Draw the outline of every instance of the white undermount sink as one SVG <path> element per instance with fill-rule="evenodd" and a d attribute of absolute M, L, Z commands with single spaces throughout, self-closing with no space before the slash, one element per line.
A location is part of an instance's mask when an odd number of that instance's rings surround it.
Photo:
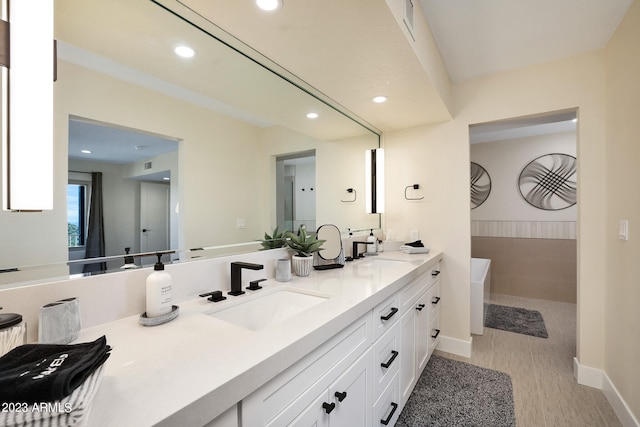
<path fill-rule="evenodd" d="M 223 321 L 255 331 L 259 331 L 273 324 L 278 323 L 327 300 L 330 296 L 304 292 L 289 288 L 285 288 L 272 291 L 268 290 L 259 291 L 265 294 L 248 295 L 244 301 L 241 300 L 229 307 L 225 307 L 204 313 L 210 316 Z"/>

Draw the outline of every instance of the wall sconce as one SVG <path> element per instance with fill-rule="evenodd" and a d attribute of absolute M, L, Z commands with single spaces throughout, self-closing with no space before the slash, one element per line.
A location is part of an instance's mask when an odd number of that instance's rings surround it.
<path fill-rule="evenodd" d="M 384 213 L 384 149 L 372 149 L 366 151 L 365 157 L 366 199 L 366 213 Z"/>
<path fill-rule="evenodd" d="M 357 198 L 357 194 L 356 190 L 352 188 L 349 188 L 345 190 L 348 193 L 353 193 L 353 200 L 341 200 L 341 202 L 346 203 L 350 203 L 355 202 Z"/>
<path fill-rule="evenodd" d="M 12 1 L 2 0 L 2 21 L 0 25 L 0 51 L 2 87 L 2 129 L 3 209 L 15 211 L 34 211 L 49 210 L 53 208 L 53 73 L 52 60 L 54 56 L 53 44 L 54 0 L 39 1 L 35 8 L 32 2 L 20 0 Z"/>
<path fill-rule="evenodd" d="M 425 196 L 416 198 L 407 196 L 407 190 L 411 188 L 415 190 L 419 189 L 419 184 L 415 184 L 405 187 L 404 196 L 406 200 L 421 200 L 425 198 L 423 197 Z"/>

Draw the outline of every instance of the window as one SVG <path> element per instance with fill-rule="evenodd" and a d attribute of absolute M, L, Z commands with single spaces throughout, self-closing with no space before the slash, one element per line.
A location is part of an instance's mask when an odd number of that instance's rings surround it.
<path fill-rule="evenodd" d="M 68 227 L 68 248 L 85 246 L 87 216 L 88 186 L 85 184 L 68 183 L 67 188 L 67 205 Z"/>

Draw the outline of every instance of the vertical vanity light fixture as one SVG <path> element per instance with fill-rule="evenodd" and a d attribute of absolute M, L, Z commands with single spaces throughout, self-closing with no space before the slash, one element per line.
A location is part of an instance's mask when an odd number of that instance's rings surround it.
<path fill-rule="evenodd" d="M 384 209 L 384 149 L 374 149 L 366 150 L 365 158 L 366 198 L 366 213 L 383 213 Z"/>
<path fill-rule="evenodd" d="M 49 210 L 53 208 L 53 91 L 54 61 L 53 22 L 54 0 L 39 0 L 35 6 L 32 2 L 20 0 L 2 0 L 3 38 L 7 41 L 0 44 L 9 48 L 7 52 L 0 53 L 0 57 L 5 59 L 2 63 L 2 113 L 3 209 L 15 211 L 32 211 Z"/>

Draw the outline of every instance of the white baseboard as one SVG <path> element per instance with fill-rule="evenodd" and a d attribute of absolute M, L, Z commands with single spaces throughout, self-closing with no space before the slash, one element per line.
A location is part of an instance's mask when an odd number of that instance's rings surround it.
<path fill-rule="evenodd" d="M 462 340 L 445 336 L 441 336 L 438 344 L 437 349 L 441 351 L 458 355 L 463 357 L 470 358 L 472 349 L 472 336 L 467 340 Z"/>
<path fill-rule="evenodd" d="M 579 363 L 576 357 L 573 358 L 574 364 L 574 377 L 578 383 L 584 385 L 592 387 L 599 389 L 603 389 L 602 388 L 603 371 L 583 365 Z"/>
<path fill-rule="evenodd" d="M 578 383 L 584 385 L 594 387 L 602 390 L 617 416 L 624 427 L 640 427 L 640 423 L 631 410 L 615 386 L 606 373 L 601 370 L 583 365 L 582 366 L 574 356 L 574 375 Z"/>

